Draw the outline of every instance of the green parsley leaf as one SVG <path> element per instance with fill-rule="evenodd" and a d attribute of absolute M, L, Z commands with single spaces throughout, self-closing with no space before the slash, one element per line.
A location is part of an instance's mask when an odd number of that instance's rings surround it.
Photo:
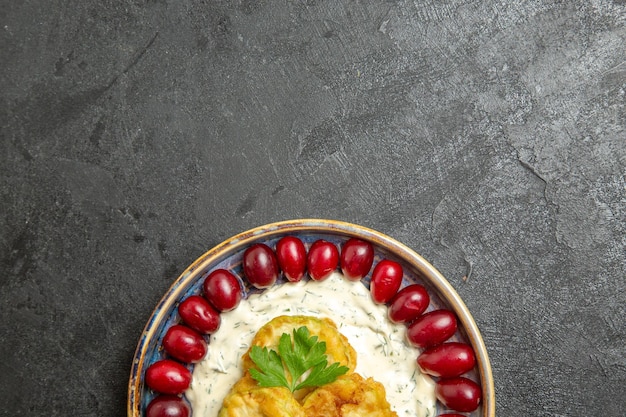
<path fill-rule="evenodd" d="M 293 339 L 288 333 L 283 333 L 279 340 L 278 351 L 270 350 L 265 347 L 253 346 L 250 352 L 250 357 L 259 369 L 250 369 L 251 376 L 263 387 L 285 386 L 292 392 L 303 388 L 321 386 L 334 381 L 349 370 L 347 366 L 342 366 L 337 362 L 329 366 L 326 354 L 326 345 L 324 341 L 318 342 L 318 336 L 311 336 L 307 327 L 303 326 L 293 330 Z"/>
<path fill-rule="evenodd" d="M 256 364 L 263 363 L 263 367 L 259 366 L 264 372 L 260 372 L 255 369 L 251 368 L 250 372 L 253 378 L 258 381 L 260 385 L 265 387 L 280 386 L 288 386 L 289 384 L 285 376 L 282 361 L 278 354 L 274 351 L 266 348 L 262 348 L 254 345 L 250 353 L 250 357 Z"/>

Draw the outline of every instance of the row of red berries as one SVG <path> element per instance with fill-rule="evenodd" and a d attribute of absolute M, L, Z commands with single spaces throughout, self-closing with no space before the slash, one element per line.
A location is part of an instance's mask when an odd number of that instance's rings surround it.
<path fill-rule="evenodd" d="M 416 362 L 422 371 L 439 379 L 436 383 L 436 396 L 447 408 L 470 413 L 477 408 L 481 399 L 481 388 L 473 380 L 459 376 L 474 368 L 475 356 L 471 347 L 465 343 L 445 342 L 457 331 L 457 319 L 451 311 L 443 309 L 424 313 L 431 301 L 426 289 L 417 283 L 400 289 L 403 277 L 402 265 L 384 258 L 375 266 L 370 279 L 370 292 L 375 303 L 389 305 L 388 316 L 392 322 L 407 324 L 407 339 L 412 345 L 424 350 Z M 174 359 L 161 359 L 146 369 L 145 381 L 149 388 L 160 394 L 151 401 L 146 410 L 147 417 L 189 417 L 190 406 L 179 396 L 189 387 L 192 377 L 191 372 L 179 362 L 197 364 L 207 353 L 207 344 L 204 336 L 217 331 L 220 326 L 220 312 L 229 311 L 237 307 L 243 296 L 243 288 L 239 279 L 227 269 L 218 269 L 211 272 L 203 282 L 204 296 L 192 295 L 181 302 L 177 310 L 184 324 L 173 325 L 167 331 L 162 341 L 163 349 Z M 289 282 L 299 282 L 307 272 L 312 280 L 323 281 L 339 268 L 347 280 L 358 281 L 368 275 L 374 260 L 374 250 L 371 243 L 353 237 L 343 244 L 340 253 L 333 243 L 321 239 L 313 242 L 308 251 L 300 238 L 286 235 L 277 242 L 275 251 L 265 244 L 257 243 L 247 248 L 243 256 L 243 272 L 249 283 L 260 290 L 275 285 L 281 271 Z M 460 416 L 453 414 L 442 414 L 449 417 Z"/>

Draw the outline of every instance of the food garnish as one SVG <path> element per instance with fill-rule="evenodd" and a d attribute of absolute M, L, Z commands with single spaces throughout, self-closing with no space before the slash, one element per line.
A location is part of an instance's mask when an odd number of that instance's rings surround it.
<path fill-rule="evenodd" d="M 326 343 L 318 340 L 318 336 L 310 336 L 309 331 L 306 325 L 293 330 L 293 339 L 288 333 L 283 333 L 279 340 L 278 351 L 265 347 L 253 346 L 250 352 L 250 357 L 259 370 L 253 368 L 249 370 L 252 377 L 258 382 L 261 387 L 268 387 L 285 386 L 293 392 L 303 388 L 321 386 L 333 382 L 340 376 L 348 372 L 349 368 L 341 365 L 337 362 L 328 366 L 328 360 L 326 354 Z"/>

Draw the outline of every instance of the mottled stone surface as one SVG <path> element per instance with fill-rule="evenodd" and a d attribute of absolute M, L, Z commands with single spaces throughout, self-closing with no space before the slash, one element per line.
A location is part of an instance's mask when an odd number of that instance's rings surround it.
<path fill-rule="evenodd" d="M 0 0 L 0 394 L 1 416 L 120 416 L 125 414 L 126 388 L 132 354 L 148 316 L 171 282 L 200 254 L 231 235 L 272 221 L 305 217 L 341 219 L 373 228 L 406 243 L 435 265 L 460 293 L 479 324 L 492 360 L 499 416 L 623 416 L 626 409 L 626 5 L 624 1 L 330 1 Z"/>

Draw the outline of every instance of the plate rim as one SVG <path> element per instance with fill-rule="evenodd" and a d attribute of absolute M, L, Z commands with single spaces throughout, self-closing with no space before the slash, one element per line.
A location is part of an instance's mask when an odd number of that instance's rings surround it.
<path fill-rule="evenodd" d="M 302 232 L 320 232 L 365 238 L 384 248 L 410 264 L 414 265 L 439 292 L 443 300 L 450 304 L 461 323 L 469 342 L 472 346 L 477 357 L 478 373 L 483 393 L 482 406 L 482 417 L 495 417 L 495 391 L 492 370 L 486 346 L 476 323 L 468 308 L 454 288 L 442 274 L 424 258 L 408 246 L 389 236 L 370 228 L 345 221 L 311 218 L 302 218 L 275 222 L 255 227 L 230 237 L 208 250 L 188 266 L 173 282 L 152 311 L 140 337 L 134 353 L 128 385 L 127 410 L 127 417 L 141 417 L 140 393 L 140 379 L 149 342 L 155 334 L 159 323 L 171 312 L 171 308 L 188 284 L 193 272 L 210 264 L 226 251 L 233 251 L 261 237 L 270 238 L 275 235 Z"/>

